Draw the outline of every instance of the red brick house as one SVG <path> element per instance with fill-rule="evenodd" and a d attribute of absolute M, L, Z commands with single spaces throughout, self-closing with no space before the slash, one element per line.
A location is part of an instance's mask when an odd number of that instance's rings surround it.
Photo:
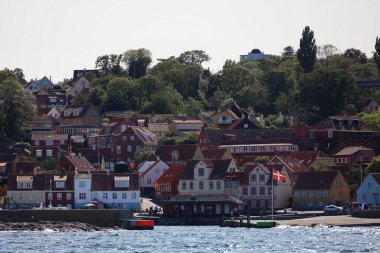
<path fill-rule="evenodd" d="M 69 139 L 68 134 L 58 134 L 54 132 L 32 132 L 31 143 L 31 151 L 32 155 L 38 159 L 43 159 L 49 157 L 59 158 L 66 153 L 69 143 Z"/>
<path fill-rule="evenodd" d="M 46 199 L 48 204 L 54 207 L 66 207 L 70 209 L 74 207 L 74 201 L 75 203 L 74 194 L 74 173 L 66 173 L 59 175 L 56 174 L 52 175 L 48 175 L 46 178 Z"/>

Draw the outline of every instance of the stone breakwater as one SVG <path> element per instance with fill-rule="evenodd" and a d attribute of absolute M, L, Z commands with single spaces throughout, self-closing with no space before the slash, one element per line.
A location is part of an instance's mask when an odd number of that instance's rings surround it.
<path fill-rule="evenodd" d="M 85 223 L 77 222 L 70 222 L 48 221 L 40 221 L 38 222 L 0 222 L 0 231 L 44 231 L 48 230 L 60 232 L 81 232 L 81 231 L 85 232 L 104 231 L 112 229 L 112 230 L 119 229 L 116 227 L 108 228 L 100 227 L 93 225 Z"/>

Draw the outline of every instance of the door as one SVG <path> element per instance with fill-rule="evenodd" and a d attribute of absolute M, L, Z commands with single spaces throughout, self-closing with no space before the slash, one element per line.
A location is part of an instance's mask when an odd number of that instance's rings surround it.
<path fill-rule="evenodd" d="M 216 204 L 216 215 L 220 215 L 221 213 L 221 205 L 220 204 Z"/>

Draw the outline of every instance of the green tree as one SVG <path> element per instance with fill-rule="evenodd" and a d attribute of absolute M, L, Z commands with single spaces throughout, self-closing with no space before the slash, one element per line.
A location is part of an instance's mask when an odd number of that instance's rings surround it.
<path fill-rule="evenodd" d="M 309 123 L 316 123 L 309 120 L 311 119 L 318 120 L 318 116 L 321 118 L 331 115 L 336 115 L 355 99 L 356 89 L 357 89 L 353 75 L 345 70 L 343 70 L 328 68 L 320 68 L 310 73 L 301 75 L 299 82 L 300 95 L 300 104 L 308 114 Z"/>
<path fill-rule="evenodd" d="M 374 56 L 373 57 L 377 65 L 377 67 L 380 74 L 380 38 L 378 37 L 376 37 L 375 50 Z"/>
<path fill-rule="evenodd" d="M 109 55 L 103 55 L 98 57 L 95 63 L 95 67 L 100 71 L 102 75 L 108 74 L 110 73 L 117 76 L 121 75 L 123 70 L 120 64 L 122 57 L 122 55 L 111 54 Z"/>
<path fill-rule="evenodd" d="M 368 60 L 366 54 L 362 52 L 358 49 L 352 48 L 346 49 L 343 55 L 348 58 L 349 58 L 358 63 L 364 64 L 368 62 Z"/>
<path fill-rule="evenodd" d="M 283 49 L 282 56 L 284 58 L 290 58 L 294 56 L 295 52 L 293 47 L 291 46 L 287 46 Z"/>
<path fill-rule="evenodd" d="M 31 95 L 26 95 L 23 87 L 15 78 L 11 76 L 10 78 L 0 78 L 0 135 L 15 139 L 19 139 L 21 135 L 21 129 L 25 122 L 32 119 L 34 112 L 32 105 L 32 99 Z"/>
<path fill-rule="evenodd" d="M 339 51 L 337 47 L 333 45 L 329 44 L 325 44 L 321 46 L 317 46 L 317 54 L 319 59 L 324 60 L 328 60 L 333 56 L 337 54 L 338 54 Z"/>
<path fill-rule="evenodd" d="M 128 70 L 128 75 L 134 79 L 139 78 L 145 75 L 149 66 L 152 61 L 152 55 L 149 49 L 141 48 L 140 49 L 134 50 L 129 50 L 124 53 L 123 57 L 123 61 L 126 65 Z"/>
<path fill-rule="evenodd" d="M 134 157 L 134 162 L 138 164 L 139 163 L 146 161 L 149 157 L 149 156 L 153 154 L 152 150 L 149 149 L 145 147 L 142 147 L 141 149 L 135 152 Z"/>
<path fill-rule="evenodd" d="M 376 112 L 372 113 L 362 113 L 360 116 L 364 123 L 370 128 L 375 131 L 380 131 L 380 112 Z"/>
<path fill-rule="evenodd" d="M 378 157 L 374 157 L 371 162 L 368 166 L 367 169 L 368 173 L 380 173 L 380 156 L 376 156 Z"/>
<path fill-rule="evenodd" d="M 183 97 L 176 90 L 172 88 L 167 86 L 159 92 L 152 95 L 151 98 L 150 102 L 148 102 L 143 106 L 142 113 L 151 113 L 172 114 L 178 114 L 183 112 L 183 103 L 184 105 Z"/>
<path fill-rule="evenodd" d="M 309 28 L 311 27 L 307 26 L 303 29 L 302 37 L 300 40 L 300 47 L 297 52 L 297 58 L 299 61 L 301 67 L 305 73 L 309 73 L 313 70 L 316 60 L 317 47 L 315 43 L 314 34 L 314 32 Z"/>
<path fill-rule="evenodd" d="M 204 62 L 210 61 L 211 60 L 210 56 L 206 54 L 203 50 L 193 50 L 189 51 L 186 51 L 181 54 L 180 53 L 179 60 L 182 64 L 195 64 L 200 65 Z"/>
<path fill-rule="evenodd" d="M 39 162 L 39 165 L 42 171 L 46 171 L 57 172 L 62 170 L 59 160 L 57 158 L 49 157 Z"/>
<path fill-rule="evenodd" d="M 265 164 L 270 160 L 270 158 L 266 156 L 262 156 L 255 158 L 254 163 L 258 163 Z"/>
<path fill-rule="evenodd" d="M 128 77 L 120 77 L 111 79 L 106 88 L 106 92 L 105 105 L 108 110 L 125 110 L 132 109 L 132 110 L 136 109 L 136 103 L 135 98 L 133 93 L 135 84 L 133 80 Z"/>

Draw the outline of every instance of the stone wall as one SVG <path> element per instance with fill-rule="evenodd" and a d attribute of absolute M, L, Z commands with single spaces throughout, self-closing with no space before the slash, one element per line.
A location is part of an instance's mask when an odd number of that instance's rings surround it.
<path fill-rule="evenodd" d="M 0 211 L 0 222 L 27 222 L 50 221 L 77 222 L 87 223 L 93 225 L 106 227 L 111 226 L 117 226 L 119 219 L 130 219 L 133 217 L 133 213 L 129 210 L 96 209 L 83 210 L 79 209 L 72 210 L 17 210 L 11 211 L 7 210 Z"/>

